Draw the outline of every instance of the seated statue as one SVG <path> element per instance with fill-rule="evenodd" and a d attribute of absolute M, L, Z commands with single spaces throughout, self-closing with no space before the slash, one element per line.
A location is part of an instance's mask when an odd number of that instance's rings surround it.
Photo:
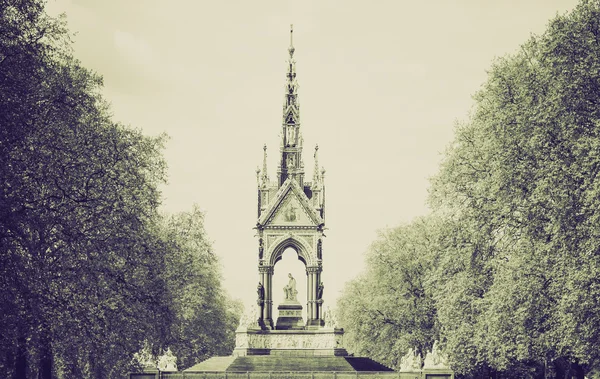
<path fill-rule="evenodd" d="M 293 277 L 291 273 L 288 274 L 289 280 L 289 281 L 287 285 L 283 288 L 285 297 L 285 300 L 297 301 L 297 295 L 298 291 L 296 289 L 296 281 Z"/>

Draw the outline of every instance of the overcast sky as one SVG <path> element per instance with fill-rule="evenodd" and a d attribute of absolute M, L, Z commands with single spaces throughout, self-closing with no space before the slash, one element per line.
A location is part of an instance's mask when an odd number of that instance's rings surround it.
<path fill-rule="evenodd" d="M 428 178 L 436 173 L 444 150 L 452 140 L 455 120 L 465 119 L 473 104 L 472 95 L 479 89 L 494 58 L 516 51 L 533 34 L 543 33 L 549 19 L 574 8 L 576 0 L 314 1 L 49 0 L 48 10 L 51 14 L 66 13 L 70 30 L 75 32 L 75 57 L 104 77 L 104 96 L 112 103 L 115 119 L 153 136 L 165 132 L 171 137 L 165 152 L 169 168 L 169 184 L 163 188 L 163 209 L 168 212 L 186 211 L 195 203 L 206 211 L 206 228 L 224 268 L 225 286 L 232 296 L 251 303 L 256 297 L 257 269 L 257 240 L 252 229 L 256 223 L 256 167 L 262 164 L 262 145 L 267 143 L 270 177 L 275 180 L 290 23 L 294 28 L 305 165 L 309 181 L 312 175 L 314 144 L 319 144 L 320 164 L 326 168 L 326 238 L 323 245 L 325 305 L 333 306 L 341 288 L 364 268 L 363 256 L 380 229 L 400 225 L 427 213 Z M 288 254 L 275 266 L 275 306 L 289 271 L 298 279 L 299 299 L 304 302 L 305 275 L 302 263 Z"/>

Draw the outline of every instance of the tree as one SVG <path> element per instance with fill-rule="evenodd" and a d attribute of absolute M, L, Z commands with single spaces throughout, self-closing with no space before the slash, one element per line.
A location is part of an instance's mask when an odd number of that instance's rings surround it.
<path fill-rule="evenodd" d="M 582 378 L 598 361 L 600 313 L 599 303 L 600 253 L 598 219 L 600 153 L 600 31 L 599 27 L 600 3 L 584 0 L 569 14 L 555 18 L 543 35 L 531 38 L 517 53 L 498 60 L 490 70 L 488 80 L 476 97 L 476 106 L 470 119 L 457 128 L 455 140 L 438 175 L 432 183 L 432 206 L 455 222 L 461 241 L 450 251 L 440 270 L 452 269 L 452 275 L 447 276 L 437 302 L 440 320 L 451 358 L 461 372 L 467 373 L 487 367 L 519 377 L 542 375 L 562 375 L 569 370 Z"/>
<path fill-rule="evenodd" d="M 435 252 L 440 251 L 436 247 L 438 240 L 433 226 L 435 222 L 431 219 L 420 219 L 412 224 L 380 232 L 379 238 L 370 247 L 367 257 L 367 270 L 359 277 L 348 283 L 338 303 L 341 324 L 347 329 L 346 342 L 348 348 L 357 354 L 369 356 L 392 367 L 399 367 L 399 360 L 411 347 L 423 355 L 431 347 L 439 332 L 433 295 L 433 282 L 430 281 L 431 261 L 436 259 Z"/>
<path fill-rule="evenodd" d="M 190 238 L 200 237 L 203 228 L 173 242 L 164 238 L 161 218 L 158 212 L 160 201 L 159 185 L 165 181 L 166 166 L 161 153 L 165 137 L 152 138 L 112 121 L 108 107 L 100 95 L 101 77 L 87 70 L 72 56 L 69 37 L 64 19 L 54 19 L 44 14 L 44 2 L 33 0 L 0 0 L 0 183 L 0 331 L 0 369 L 4 375 L 15 378 L 86 377 L 96 378 L 117 377 L 127 370 L 130 359 L 146 339 L 161 347 L 173 340 L 172 325 L 185 325 L 185 332 L 195 333 L 197 328 L 211 329 L 221 313 L 226 326 L 222 335 L 213 334 L 206 342 L 224 349 L 231 338 L 231 314 L 227 313 L 212 253 L 190 258 L 191 266 L 182 268 L 190 281 L 180 291 L 181 280 L 167 271 L 186 263 L 177 261 L 197 253 Z M 185 300 L 203 285 L 211 285 L 191 309 Z M 199 313 L 208 304 L 208 311 L 222 312 L 207 322 L 200 318 L 208 313 Z"/>
<path fill-rule="evenodd" d="M 235 332 L 241 311 L 238 305 L 230 299 L 221 286 L 220 268 L 218 259 L 214 254 L 204 228 L 204 214 L 196 205 L 191 211 L 164 217 L 161 226 L 161 234 L 166 246 L 165 267 L 161 274 L 163 280 L 167 283 L 175 314 L 169 335 L 165 342 L 171 347 L 178 359 L 180 368 L 187 368 L 214 355 L 229 355 L 234 348 Z"/>

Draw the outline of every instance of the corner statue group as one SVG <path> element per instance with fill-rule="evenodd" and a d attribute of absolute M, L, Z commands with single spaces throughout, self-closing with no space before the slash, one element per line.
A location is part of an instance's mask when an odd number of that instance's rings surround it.
<path fill-rule="evenodd" d="M 297 301 L 295 300 L 297 300 L 296 296 L 298 292 L 296 289 L 296 281 L 292 275 L 291 273 L 288 274 L 289 280 L 289 281 L 287 285 L 283 288 L 285 296 L 285 300 Z"/>

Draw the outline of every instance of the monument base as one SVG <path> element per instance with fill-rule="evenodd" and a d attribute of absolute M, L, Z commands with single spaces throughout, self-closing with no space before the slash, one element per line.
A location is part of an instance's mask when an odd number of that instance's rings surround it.
<path fill-rule="evenodd" d="M 279 316 L 276 323 L 276 330 L 300 330 L 304 328 L 304 323 L 302 315 L 302 311 L 303 307 L 299 302 L 295 301 L 286 301 L 278 306 Z"/>
<path fill-rule="evenodd" d="M 310 330 L 323 328 L 325 325 L 325 321 L 321 319 L 311 319 L 313 320 L 308 320 L 306 324 L 306 329 L 310 329 Z"/>
<path fill-rule="evenodd" d="M 236 356 L 263 355 L 292 356 L 302 357 L 309 356 L 346 356 L 347 352 L 343 346 L 343 329 L 325 328 L 315 330 L 245 330 L 240 330 L 236 331 L 236 345 L 232 355 Z"/>
<path fill-rule="evenodd" d="M 379 363 L 368 358 L 343 356 L 297 357 L 272 356 L 247 356 L 213 357 L 185 370 L 185 376 L 194 377 L 223 378 L 227 372 L 233 373 L 228 377 L 243 378 L 318 378 L 352 378 L 369 376 L 375 378 L 382 378 L 384 373 L 388 379 L 398 379 L 398 374 L 391 369 Z M 406 379 L 414 379 L 413 376 Z"/>

